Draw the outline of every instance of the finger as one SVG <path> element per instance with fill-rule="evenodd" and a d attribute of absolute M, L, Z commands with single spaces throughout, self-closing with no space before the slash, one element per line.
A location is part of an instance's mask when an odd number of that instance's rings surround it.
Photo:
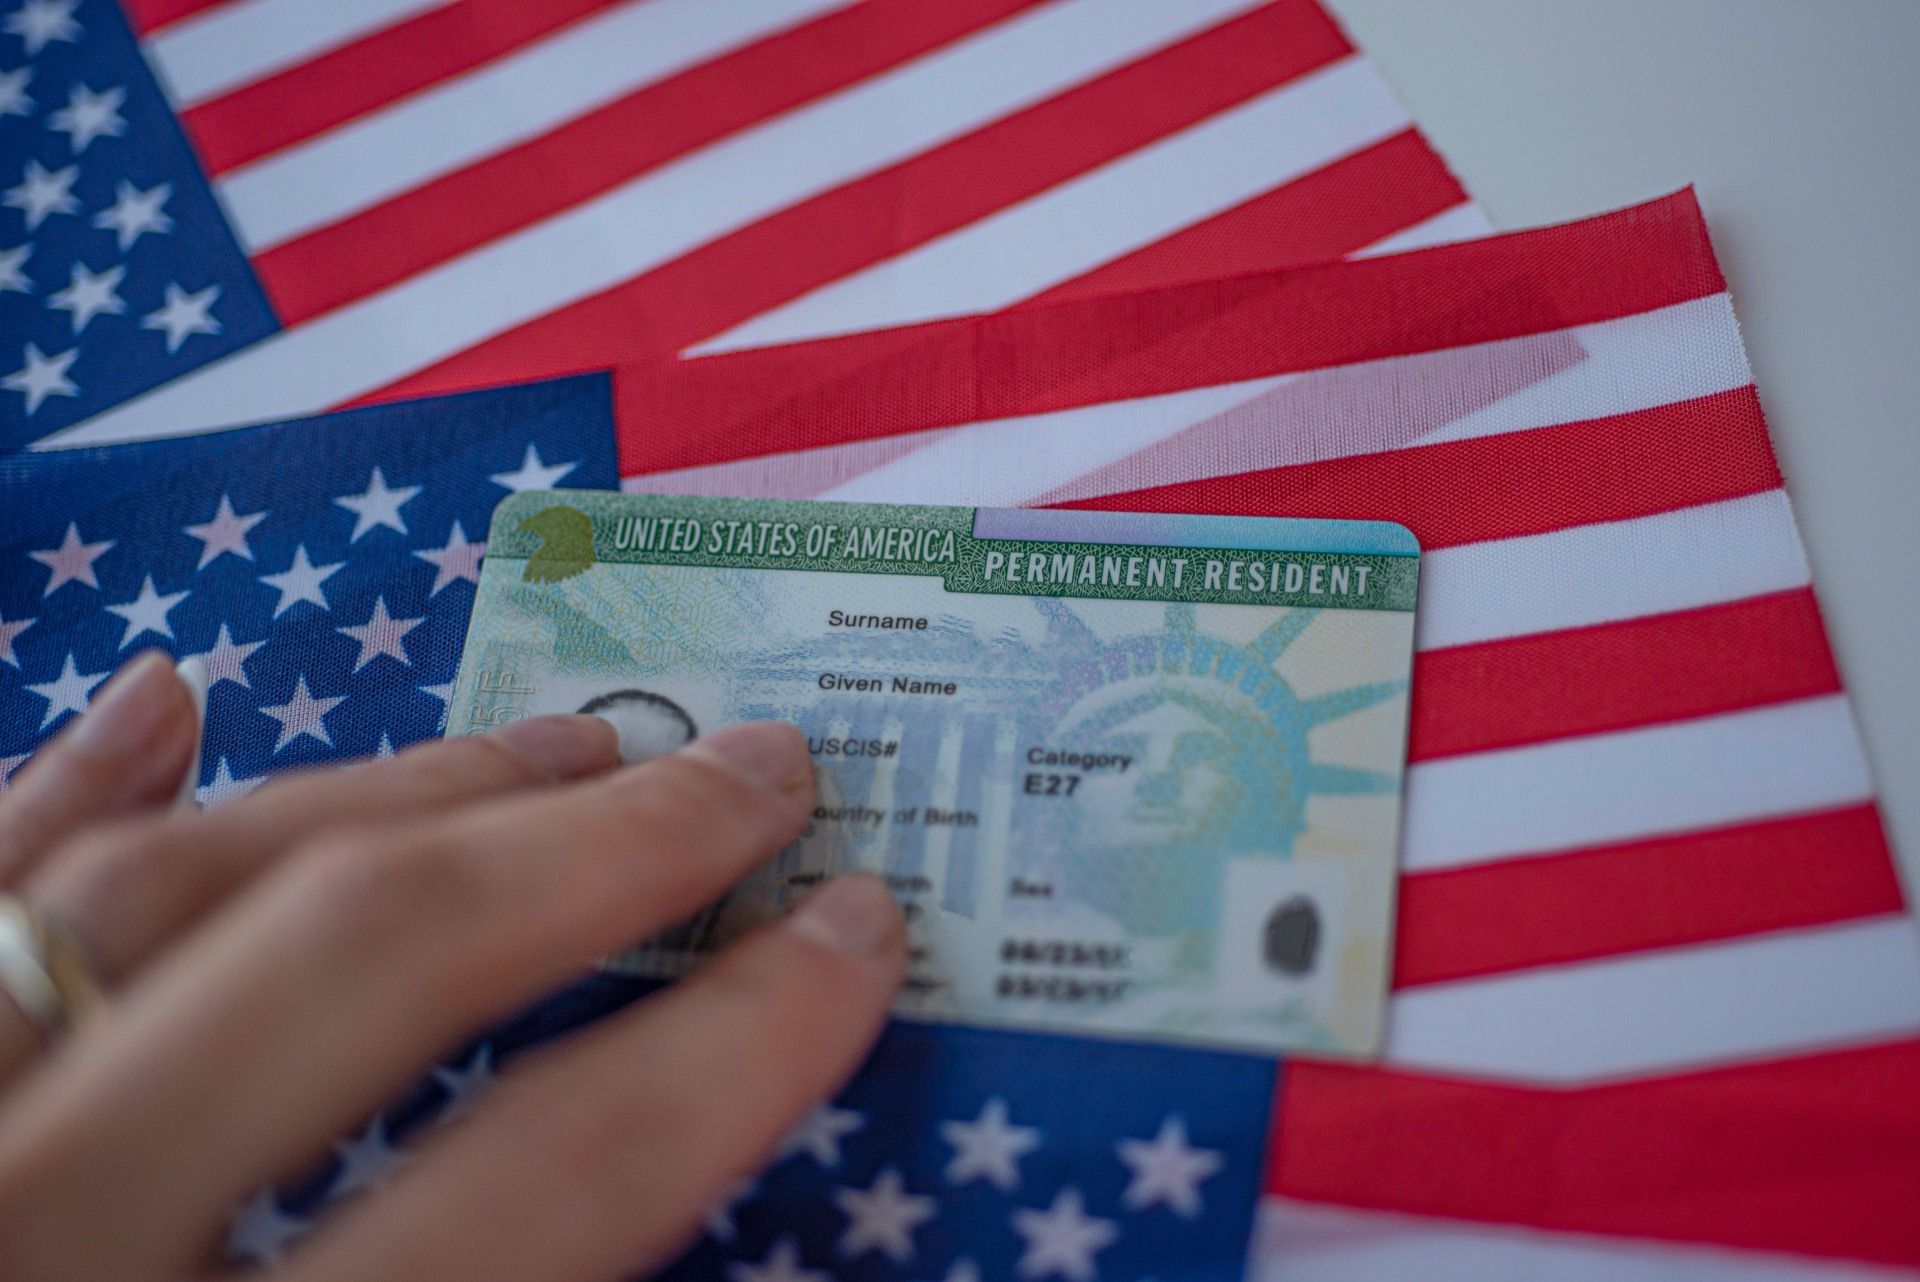
<path fill-rule="evenodd" d="M 171 801 L 188 767 L 195 739 L 196 720 L 192 700 L 164 653 L 150 650 L 122 669 L 93 699 L 88 709 L 12 778 L 0 806 L 0 889 L 17 885 L 59 843 L 82 826 L 158 807 Z"/>
<path fill-rule="evenodd" d="M 426 1147 L 382 1197 L 354 1208 L 291 1263 L 288 1279 L 354 1278 L 364 1282 L 432 1277 L 593 1282 L 645 1272 L 666 1262 L 730 1185 L 761 1166 L 779 1139 L 851 1074 L 879 1031 L 907 962 L 905 923 L 883 882 L 850 876 L 824 886 L 781 925 L 747 939 L 674 989 L 578 1037 L 504 1079 L 476 1114 Z"/>
<path fill-rule="evenodd" d="M 361 825 L 391 823 L 449 808 L 462 801 L 605 772 L 618 764 L 617 738 L 611 726 L 595 717 L 568 715 L 511 722 L 488 735 L 420 745 L 388 760 L 291 776 L 284 785 L 214 811 L 186 810 L 94 830 L 45 859 L 26 887 L 27 899 L 73 938 L 103 984 L 118 985 L 305 837 L 351 816 Z M 44 1041 L 22 1010 L 0 1001 L 0 1086 L 37 1053 Z"/>
<path fill-rule="evenodd" d="M 490 734 L 422 744 L 391 759 L 297 774 L 237 802 L 204 812 L 186 810 L 137 828 L 107 829 L 83 838 L 58 854 L 29 885 L 30 899 L 74 934 L 103 980 L 112 983 L 130 974 L 303 840 L 346 822 L 372 828 L 449 810 L 460 803 L 601 773 L 618 766 L 617 736 L 610 725 L 592 716 L 564 715 L 508 723 Z"/>
<path fill-rule="evenodd" d="M 672 756 L 593 781 L 465 808 L 390 831 L 326 835 L 156 965 L 113 1011 L 67 1043 L 65 1055 L 17 1091 L 0 1117 L 0 1238 L 27 1261 L 56 1261 L 71 1274 L 107 1281 L 180 1272 L 247 1193 L 292 1171 L 476 1028 L 575 975 L 587 962 L 687 916 L 796 835 L 805 821 L 812 786 L 804 739 L 792 727 L 763 724 L 722 730 Z M 106 1203 L 124 1207 L 115 1232 L 78 1242 L 60 1227 Z"/>

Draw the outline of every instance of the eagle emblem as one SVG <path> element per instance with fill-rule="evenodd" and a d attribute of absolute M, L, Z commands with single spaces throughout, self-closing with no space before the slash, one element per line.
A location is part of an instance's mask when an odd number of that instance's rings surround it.
<path fill-rule="evenodd" d="M 528 556 L 523 575 L 524 581 L 536 583 L 555 583 L 576 576 L 595 564 L 593 528 L 589 517 L 573 507 L 556 505 L 544 509 L 522 520 L 518 528 L 539 538 L 539 546 Z"/>

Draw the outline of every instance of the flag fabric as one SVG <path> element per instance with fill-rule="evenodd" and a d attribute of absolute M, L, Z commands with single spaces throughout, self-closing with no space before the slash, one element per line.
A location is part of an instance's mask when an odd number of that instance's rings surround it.
<path fill-rule="evenodd" d="M 0 449 L 34 440 L 88 444 L 307 415 L 349 403 L 599 369 L 620 361 L 994 309 L 1022 300 L 1128 288 L 1474 234 L 1486 224 L 1377 73 L 1313 0 L 555 0 L 127 0 L 20 0 L 0 32 L 0 273 Z"/>
<path fill-rule="evenodd" d="M 483 512 L 519 478 L 640 490 L 1396 518 L 1426 544 L 1398 950 L 1383 1063 L 1289 1062 L 1274 1092 L 1260 1253 L 1274 1277 L 1814 1278 L 1920 1266 L 1920 957 L 1720 272 L 1690 195 L 1546 231 L 1369 258 L 1484 231 L 1485 223 L 1363 56 L 1306 0 L 728 0 L 127 0 L 20 0 L 0 21 L 0 445 L 87 446 L 613 366 L 617 461 L 584 434 L 595 378 L 539 389 L 474 439 L 426 402 L 211 438 L 0 462 L 0 774 L 63 720 L 114 658 L 150 641 L 222 655 L 216 730 L 206 783 L 224 793 L 268 765 L 374 751 L 432 731 Z M 845 1167 L 792 1155 L 688 1257 L 698 1276 L 994 1276 L 1063 1224 L 1098 1277 L 1233 1277 L 1235 1188 L 1268 1136 L 1242 1061 L 1213 1056 L 1165 1113 L 1127 1096 L 1154 1050 L 1102 1048 L 1114 1102 L 1097 1137 L 1042 1114 L 1056 1045 L 962 1038 L 917 1061 L 945 1032 L 893 1029 L 869 1072 L 936 1065 L 934 1084 L 851 1087 Z M 235 1230 L 244 1254 L 272 1254 L 318 1207 L 371 1181 L 387 1144 L 515 1048 L 502 1033 L 370 1128 L 312 1188 L 263 1194 Z M 946 1179 L 948 1123 L 1040 1131 L 1016 1190 Z M 1202 1180 L 1200 1210 L 1126 1205 L 1140 1143 Z M 904 1224 L 912 1253 L 841 1250 L 851 1198 Z M 1079 1276 L 1079 1257 L 1043 1256 L 1035 1276 Z"/>
<path fill-rule="evenodd" d="M 608 376 L 599 374 L 364 408 L 316 419 L 162 441 L 0 457 L 0 781 L 69 720 L 122 660 L 151 645 L 203 658 L 211 675 L 201 798 L 214 805 L 249 791 L 273 770 L 388 753 L 441 732 L 467 624 L 490 511 L 502 496 L 526 488 L 615 486 L 615 437 Z M 1242 1277 L 1256 1208 L 1275 1069 L 1270 1057 L 897 1023 L 841 1098 L 805 1122 L 761 1178 L 732 1192 L 669 1279 L 798 1282 L 829 1276 L 963 1282 L 1002 1277 L 1163 1276 L 1228 1282 Z M 459 1050 L 413 1093 L 338 1142 L 332 1162 L 295 1186 L 261 1191 L 236 1217 L 228 1245 L 239 1263 L 277 1260 L 333 1208 L 379 1183 L 408 1144 L 472 1102 L 477 1091 L 521 1053 L 645 994 L 648 984 L 606 975 L 584 981 Z"/>
<path fill-rule="evenodd" d="M 1832 1277 L 1849 1261 L 1920 1266 L 1920 938 L 1904 901 L 1723 280 L 1691 192 L 1586 221 L 1359 262 L 1333 263 L 617 371 L 625 486 L 644 491 L 1389 519 L 1407 523 L 1424 545 L 1395 973 L 1382 1063 L 1365 1066 L 1290 1060 L 1280 1084 L 1267 1186 L 1265 1247 L 1276 1277 Z"/>
<path fill-rule="evenodd" d="M 0 457 L 0 782 L 86 703 L 87 695 L 131 655 L 150 646 L 206 658 L 210 683 L 201 795 L 210 802 L 248 790 L 271 769 L 380 754 L 439 733 L 455 676 L 492 507 L 511 491 L 560 484 L 603 488 L 616 482 L 607 378 L 592 376 L 347 412 L 327 420 L 288 423 L 174 441 Z"/>
<path fill-rule="evenodd" d="M 1260 1143 L 1246 1119 L 1264 1115 L 1273 1091 L 1275 1063 L 1258 1056 L 895 1021 L 851 1084 L 785 1136 L 765 1171 L 735 1187 L 711 1210 L 693 1247 L 658 1276 L 665 1282 L 825 1282 L 829 1279 L 976 1282 L 1006 1278 L 1170 1278 L 1227 1282 L 1242 1278 L 1260 1181 Z M 259 1197 L 236 1219 L 230 1245 L 238 1260 L 276 1260 L 331 1208 L 381 1183 L 406 1145 L 475 1105 L 496 1073 L 521 1055 L 648 994 L 654 982 L 608 974 L 584 981 L 504 1024 L 449 1059 L 411 1095 L 336 1146 L 336 1158 L 300 1185 Z"/>

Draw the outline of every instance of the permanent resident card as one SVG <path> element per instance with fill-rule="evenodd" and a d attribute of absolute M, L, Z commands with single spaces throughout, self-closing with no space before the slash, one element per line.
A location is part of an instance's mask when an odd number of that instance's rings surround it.
<path fill-rule="evenodd" d="M 777 717 L 805 731 L 818 779 L 811 821 L 795 842 L 709 910 L 607 964 L 642 976 L 675 977 L 843 870 L 884 876 L 909 914 L 913 963 L 898 1013 L 914 1017 L 1261 1049 L 1367 1055 L 1379 1046 L 1389 965 L 1419 549 L 1403 526 L 1369 522 L 713 499 L 557 491 L 513 495 L 496 510 L 448 729 L 466 735 L 534 714 L 587 711 L 613 722 L 628 761 L 668 752 L 718 725 Z"/>

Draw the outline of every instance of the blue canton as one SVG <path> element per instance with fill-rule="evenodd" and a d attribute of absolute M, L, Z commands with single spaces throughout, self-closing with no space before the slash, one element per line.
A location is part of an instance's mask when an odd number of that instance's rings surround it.
<path fill-rule="evenodd" d="M 438 733 L 456 671 L 491 509 L 517 487 L 611 487 L 617 484 L 609 384 L 597 376 L 380 406 L 315 419 L 175 440 L 0 457 L 0 784 L 36 745 L 60 729 L 109 673 L 142 648 L 205 656 L 211 680 L 202 791 L 209 802 L 245 789 L 271 769 L 383 753 Z"/>
<path fill-rule="evenodd" d="M 245 254 L 225 222 L 202 171 L 115 0 L 26 0 L 0 15 L 0 451 L 13 449 L 99 412 L 273 332 L 279 325 Z"/>
<path fill-rule="evenodd" d="M 1232 1053 L 895 1021 L 849 1087 L 789 1133 L 766 1172 L 733 1188 L 708 1214 L 701 1237 L 684 1257 L 658 1275 L 662 1282 L 994 1282 L 1002 1280 L 1237 1282 L 1244 1277 L 1276 1072 L 1273 1059 Z M 654 991 L 650 981 L 607 975 L 588 979 L 501 1026 L 460 1052 L 405 1099 L 335 1145 L 335 1159 L 297 1186 L 262 1192 L 236 1219 L 228 1247 L 236 1262 L 272 1262 L 286 1254 L 333 1209 L 378 1184 L 400 1166 L 410 1143 L 459 1118 L 482 1097 L 494 1074 L 508 1062 Z"/>

